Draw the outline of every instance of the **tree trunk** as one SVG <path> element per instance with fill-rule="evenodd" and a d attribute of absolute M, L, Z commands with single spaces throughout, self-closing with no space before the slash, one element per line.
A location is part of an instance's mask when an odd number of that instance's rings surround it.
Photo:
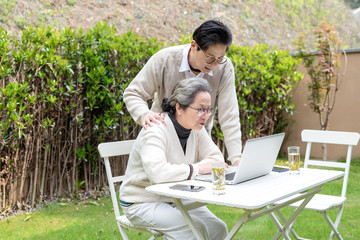
<path fill-rule="evenodd" d="M 58 174 L 57 178 L 54 178 L 57 180 L 53 180 L 57 183 L 57 197 L 60 197 L 62 194 L 62 186 L 63 180 L 61 172 L 61 156 L 60 151 L 58 148 L 57 151 L 56 151 L 58 155 L 59 157 L 60 155 L 60 159 L 57 159 L 57 161 L 54 161 L 58 163 L 57 166 L 56 165 L 58 171 L 57 172 L 57 176 Z M 61 146 L 56 146 L 59 147 Z M 57 145 L 59 145 L 58 143 Z"/>
<path fill-rule="evenodd" d="M 26 202 L 30 202 L 33 190 L 33 174 L 31 171 L 29 174 L 30 179 L 29 186 L 28 194 L 26 200 Z"/>
<path fill-rule="evenodd" d="M 55 162 L 54 159 L 55 154 L 54 153 L 54 146 L 50 145 L 50 152 L 51 152 L 50 156 L 50 160 L 49 171 L 51 171 L 50 175 L 49 176 L 50 180 L 49 183 L 50 181 L 49 185 L 50 184 L 49 188 L 50 196 L 48 197 L 52 198 L 54 194 L 54 174 L 56 174 L 56 171 L 53 170 L 54 162 Z"/>
<path fill-rule="evenodd" d="M 35 202 L 36 193 L 37 187 L 37 183 L 39 168 L 40 163 L 39 163 L 41 156 L 41 139 L 42 137 L 40 133 L 37 137 L 36 151 L 35 162 L 35 169 L 34 178 L 33 191 L 32 195 L 31 206 L 34 206 Z M 39 134 L 41 131 L 40 129 Z"/>
<path fill-rule="evenodd" d="M 40 198 L 39 202 L 41 203 L 43 201 L 44 187 L 46 172 L 47 162 L 47 158 L 49 149 L 49 145 L 48 144 L 45 148 L 44 157 L 44 162 L 42 172 L 41 184 L 40 191 Z"/>
<path fill-rule="evenodd" d="M 77 153 L 76 155 L 77 147 L 77 141 L 78 143 L 77 137 L 78 139 L 77 125 L 75 125 L 75 137 L 76 138 L 72 139 L 72 134 L 71 132 L 71 137 L 73 145 L 74 146 L 73 149 L 74 156 L 73 157 L 73 162 L 72 177 L 73 187 L 72 192 L 76 191 L 75 190 L 75 182 L 77 182 L 76 180 L 76 176 L 77 160 Z"/>
<path fill-rule="evenodd" d="M 327 161 L 327 148 L 326 144 L 323 144 L 321 145 L 322 149 L 322 156 L 324 161 Z M 322 128 L 320 128 L 324 131 L 328 130 L 327 129 L 327 125 L 322 125 Z"/>
<path fill-rule="evenodd" d="M 27 141 L 26 139 L 25 150 L 25 154 L 24 158 L 22 171 L 21 176 L 20 186 L 19 193 L 21 194 L 23 191 L 25 181 L 28 174 L 27 169 L 28 162 L 29 158 L 29 153 L 31 149 L 29 147 L 29 143 L 32 138 L 29 134 Z"/>
<path fill-rule="evenodd" d="M 85 187 L 87 193 L 89 190 L 88 180 L 87 171 L 87 165 L 85 161 L 83 161 L 84 171 L 84 173 Z"/>
<path fill-rule="evenodd" d="M 5 205 L 6 197 L 6 186 L 5 188 L 6 184 L 5 184 L 3 185 L 2 186 L 2 196 L 1 194 L 2 198 L 2 201 L 0 205 L 1 207 L 1 209 L 5 209 L 5 207 L 6 203 Z"/>
<path fill-rule="evenodd" d="M 327 145 L 326 144 L 322 144 L 322 148 L 323 160 L 326 161 L 327 161 Z"/>
<path fill-rule="evenodd" d="M 15 170 L 13 170 L 11 175 L 10 182 L 9 199 L 8 204 L 9 206 L 13 206 L 13 203 L 15 203 L 14 198 L 14 182 L 13 184 L 14 178 L 14 174 Z"/>
<path fill-rule="evenodd" d="M 18 183 L 18 172 L 20 167 L 19 166 L 21 163 L 21 161 L 19 161 L 19 157 L 20 147 L 16 147 L 16 151 L 14 159 L 14 163 L 13 168 L 14 168 L 13 172 L 14 180 L 14 193 L 13 198 L 14 203 L 16 203 L 18 194 L 17 195 L 18 187 L 17 189 Z"/>

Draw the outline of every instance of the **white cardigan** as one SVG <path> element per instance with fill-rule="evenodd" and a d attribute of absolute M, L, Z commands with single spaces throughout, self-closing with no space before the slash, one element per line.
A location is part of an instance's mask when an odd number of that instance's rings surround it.
<path fill-rule="evenodd" d="M 150 113 L 148 106 L 147 100 L 153 99 L 153 102 L 151 110 L 155 112 L 161 112 L 161 106 L 163 98 L 170 98 L 171 93 L 178 82 L 186 78 L 185 72 L 179 72 L 181 66 L 184 50 L 190 45 L 182 45 L 166 48 L 161 50 L 152 56 L 142 69 L 132 81 L 126 89 L 124 93 L 124 101 L 128 110 L 133 118 L 137 123 L 141 124 L 146 116 Z M 202 77 L 209 82 L 211 89 L 211 103 L 212 107 L 218 107 L 218 119 L 224 136 L 224 140 L 229 156 L 228 160 L 232 163 L 240 159 L 242 149 L 240 124 L 238 104 L 235 87 L 235 80 L 234 69 L 231 61 L 229 58 L 225 64 L 221 64 L 212 70 L 213 76 L 206 74 Z M 206 129 L 211 130 L 213 117 L 210 117 L 206 124 Z"/>
<path fill-rule="evenodd" d="M 148 186 L 155 184 L 169 182 L 173 182 L 185 180 L 189 177 L 190 171 L 189 164 L 193 164 L 194 170 L 192 177 L 193 179 L 199 171 L 196 163 L 213 160 L 224 161 L 222 154 L 218 148 L 211 139 L 204 128 L 199 131 L 192 130 L 187 141 L 185 156 L 173 124 L 170 118 L 166 114 L 165 119 L 166 125 L 162 124 L 151 127 L 146 130 L 142 129 L 131 151 L 128 164 L 125 175 L 125 179 L 122 184 L 120 190 L 121 200 L 131 203 L 156 202 L 172 202 L 172 199 L 147 192 L 145 189 Z"/>

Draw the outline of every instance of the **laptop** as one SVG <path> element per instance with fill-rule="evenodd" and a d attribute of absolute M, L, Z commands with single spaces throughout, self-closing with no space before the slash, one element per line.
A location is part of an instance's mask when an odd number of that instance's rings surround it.
<path fill-rule="evenodd" d="M 274 164 L 276 160 L 285 135 L 285 133 L 281 133 L 273 135 L 251 139 L 246 142 L 239 165 L 236 167 L 230 167 L 227 171 L 225 175 L 226 180 L 226 184 L 236 184 L 252 179 L 269 174 L 272 170 Z M 211 174 L 207 174 L 205 175 L 197 175 L 195 178 L 196 180 L 209 181 L 211 182 Z"/>

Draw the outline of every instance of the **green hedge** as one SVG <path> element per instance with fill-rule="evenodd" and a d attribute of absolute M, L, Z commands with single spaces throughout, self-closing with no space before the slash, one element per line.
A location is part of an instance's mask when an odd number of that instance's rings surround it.
<path fill-rule="evenodd" d="M 236 85 L 237 89 L 241 123 L 242 127 L 241 129 L 244 136 L 244 140 L 257 136 L 263 136 L 283 131 L 288 124 L 288 115 L 292 115 L 294 110 L 294 106 L 291 102 L 292 90 L 297 83 L 303 78 L 303 75 L 295 70 L 301 61 L 291 57 L 287 51 L 275 49 L 270 49 L 266 44 L 259 44 L 252 47 L 242 47 L 232 46 L 228 54 L 234 65 L 237 80 Z"/>
<path fill-rule="evenodd" d="M 35 204 L 46 198 L 64 196 L 77 197 L 80 189 L 87 191 L 107 185 L 104 167 L 95 147 L 101 142 L 136 138 L 140 127 L 135 124 L 126 110 L 122 97 L 124 89 L 153 54 L 164 47 L 163 43 L 151 38 L 147 39 L 138 36 L 131 32 L 118 36 L 114 27 L 101 22 L 86 32 L 80 30 L 30 27 L 22 31 L 21 39 L 14 38 L 6 31 L 0 28 L 0 157 L 0 209 L 14 206 L 17 202 Z M 233 62 L 236 71 L 238 98 L 243 136 L 243 141 L 250 138 L 282 131 L 287 124 L 287 115 L 292 114 L 294 106 L 290 102 L 292 89 L 302 76 L 295 71 L 298 62 L 285 51 L 271 50 L 265 45 L 258 45 L 252 48 L 232 46 L 227 54 Z M 216 121 L 212 136 L 222 145 L 222 134 Z M 119 170 L 124 170 L 124 166 L 118 166 Z"/>
<path fill-rule="evenodd" d="M 82 186 L 86 191 L 107 185 L 103 164 L 99 159 L 96 147 L 100 142 L 135 138 L 139 129 L 126 111 L 122 98 L 124 90 L 130 81 L 140 70 L 148 59 L 163 46 L 155 39 L 146 39 L 129 32 L 120 36 L 116 33 L 115 28 L 104 23 L 98 23 L 94 28 L 86 32 L 80 30 L 30 27 L 23 31 L 20 39 L 15 39 L 6 31 L 0 29 L 0 61 L 1 65 L 0 80 L 1 91 L 0 96 L 0 154 L 1 158 L 0 179 L 0 210 L 20 202 L 28 202 L 32 205 L 46 197 L 50 198 L 65 195 L 76 196 L 78 188 Z"/>
<path fill-rule="evenodd" d="M 298 65 L 300 60 L 293 57 L 287 51 L 269 48 L 267 44 L 257 44 L 253 47 L 245 46 L 241 47 L 232 45 L 226 55 L 232 60 L 235 70 L 236 86 L 243 144 L 251 138 L 269 135 L 275 133 L 282 132 L 289 123 L 289 116 L 293 114 L 295 106 L 291 103 L 292 91 L 298 82 L 303 78 L 303 74 L 296 71 Z M 213 139 L 217 142 L 219 147 L 226 153 L 220 126 L 216 120 L 212 131 Z"/>

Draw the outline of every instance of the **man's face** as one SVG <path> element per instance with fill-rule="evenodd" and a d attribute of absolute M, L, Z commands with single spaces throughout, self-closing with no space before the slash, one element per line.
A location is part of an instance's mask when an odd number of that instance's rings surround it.
<path fill-rule="evenodd" d="M 203 49 L 198 50 L 198 46 L 194 40 L 191 45 L 191 52 L 189 55 L 189 62 L 192 67 L 198 69 L 202 72 L 204 73 L 208 73 L 218 66 L 219 63 L 224 62 L 227 46 L 222 44 L 218 44 L 210 46 L 207 50 L 201 50 Z"/>

